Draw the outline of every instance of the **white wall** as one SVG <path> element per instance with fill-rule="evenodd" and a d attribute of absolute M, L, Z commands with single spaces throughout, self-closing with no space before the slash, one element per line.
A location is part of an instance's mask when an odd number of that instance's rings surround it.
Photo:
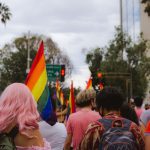
<path fill-rule="evenodd" d="M 144 12 L 145 6 L 145 4 L 141 4 L 141 32 L 143 32 L 144 36 L 144 38 L 150 41 L 150 16 L 148 16 L 148 14 Z"/>
<path fill-rule="evenodd" d="M 144 12 L 145 6 L 145 4 L 141 4 L 141 10 L 140 15 L 141 13 L 141 19 L 140 23 L 141 27 L 141 32 L 143 32 L 144 39 L 148 40 L 149 42 L 148 46 L 149 44 L 150 46 L 150 16 L 148 16 L 148 14 Z M 150 101 L 150 92 L 149 94 L 150 90 L 150 83 L 149 81 L 149 86 L 148 86 L 146 99 Z M 150 57 L 150 47 L 147 51 L 147 56 Z M 150 79 L 150 77 L 147 78 Z"/>

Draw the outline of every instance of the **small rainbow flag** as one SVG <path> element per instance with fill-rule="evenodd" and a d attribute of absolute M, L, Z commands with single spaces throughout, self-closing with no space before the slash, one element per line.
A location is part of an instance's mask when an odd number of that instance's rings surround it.
<path fill-rule="evenodd" d="M 70 93 L 69 100 L 70 114 L 75 112 L 75 99 L 74 94 L 73 81 L 71 81 Z"/>
<path fill-rule="evenodd" d="M 56 94 L 58 99 L 60 99 L 60 91 L 61 89 L 59 80 L 56 80 Z"/>
<path fill-rule="evenodd" d="M 93 89 L 92 84 L 92 78 L 90 77 L 87 83 L 86 89 Z"/>
<path fill-rule="evenodd" d="M 47 75 L 45 60 L 44 53 L 44 46 L 43 41 L 42 41 L 39 48 L 34 60 L 31 66 L 30 72 L 29 73 L 26 79 L 25 84 L 28 86 L 32 93 L 34 97 L 36 102 L 37 102 L 38 110 L 41 116 L 44 120 L 48 119 L 48 118 L 52 112 L 52 105 L 50 97 L 50 92 L 47 83 L 48 80 Z"/>
<path fill-rule="evenodd" d="M 62 90 L 61 88 L 60 95 L 60 101 L 61 105 L 64 105 L 64 95 Z"/>

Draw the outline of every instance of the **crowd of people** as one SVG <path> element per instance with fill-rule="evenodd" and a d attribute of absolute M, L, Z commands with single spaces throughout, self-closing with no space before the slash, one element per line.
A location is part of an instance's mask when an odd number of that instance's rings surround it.
<path fill-rule="evenodd" d="M 135 150 L 150 150 L 150 107 L 148 104 L 144 109 L 142 106 L 143 102 L 143 98 L 139 97 L 135 97 L 134 100 L 129 103 L 126 100 L 121 91 L 114 87 L 105 87 L 100 91 L 96 92 L 92 89 L 87 89 L 80 91 L 77 95 L 75 99 L 76 108 L 76 112 L 69 115 L 69 116 L 65 121 L 65 116 L 63 121 L 59 122 L 57 118 L 62 115 L 61 113 L 54 110 L 48 118 L 49 119 L 43 120 L 40 116 L 40 114 L 37 109 L 37 104 L 32 94 L 26 85 L 21 83 L 13 83 L 8 86 L 3 92 L 0 97 L 0 150 L 70 150 Z M 63 115 L 67 112 L 65 108 L 63 112 L 62 110 Z M 9 139 L 6 138 L 8 135 Z M 9 143 L 13 145 L 7 144 Z"/>

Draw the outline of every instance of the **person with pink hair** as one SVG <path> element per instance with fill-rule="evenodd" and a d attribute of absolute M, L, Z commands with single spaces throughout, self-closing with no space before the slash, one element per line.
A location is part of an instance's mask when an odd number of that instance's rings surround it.
<path fill-rule="evenodd" d="M 37 109 L 36 103 L 32 95 L 32 94 L 26 85 L 21 83 L 14 83 L 5 88 L 0 98 L 0 133 L 9 133 L 13 130 L 15 129 L 14 140 L 16 147 L 17 150 L 51 150 L 51 148 L 50 143 L 49 143 L 44 139 L 43 138 L 39 130 L 38 122 L 40 117 L 38 112 Z"/>

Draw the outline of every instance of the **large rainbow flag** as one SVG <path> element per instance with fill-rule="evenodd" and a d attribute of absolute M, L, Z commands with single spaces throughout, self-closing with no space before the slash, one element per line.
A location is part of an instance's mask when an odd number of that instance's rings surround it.
<path fill-rule="evenodd" d="M 45 59 L 44 54 L 44 46 L 43 41 L 42 41 L 39 48 L 34 60 L 31 66 L 30 71 L 26 79 L 25 84 L 28 86 L 32 93 L 37 103 L 38 109 L 39 112 L 41 116 L 44 120 L 48 119 L 52 112 L 52 105 L 50 97 L 50 92 L 47 83 L 48 80 L 47 75 Z"/>

